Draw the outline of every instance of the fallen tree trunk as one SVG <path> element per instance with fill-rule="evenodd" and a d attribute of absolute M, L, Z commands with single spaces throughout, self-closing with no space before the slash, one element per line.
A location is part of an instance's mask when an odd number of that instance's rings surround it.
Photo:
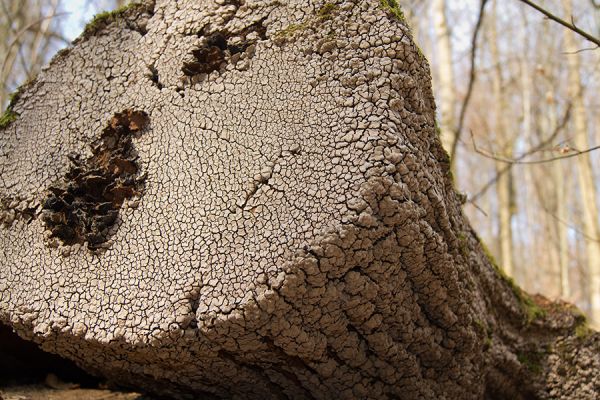
<path fill-rule="evenodd" d="M 395 1 L 226 1 L 160 1 L 134 6 L 95 20 L 69 50 L 63 52 L 13 101 L 0 138 L 1 203 L 0 256 L 0 320 L 44 349 L 71 359 L 89 372 L 150 392 L 175 397 L 231 398 L 518 399 L 542 398 L 593 399 L 600 389 L 599 335 L 586 328 L 584 318 L 568 305 L 529 297 L 511 282 L 492 261 L 461 212 L 460 197 L 454 191 L 447 157 L 437 136 L 428 64 L 412 41 Z"/>

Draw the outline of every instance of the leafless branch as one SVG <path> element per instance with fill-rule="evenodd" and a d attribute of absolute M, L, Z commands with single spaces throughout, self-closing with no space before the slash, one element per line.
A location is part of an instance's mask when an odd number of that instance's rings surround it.
<path fill-rule="evenodd" d="M 593 241 L 600 242 L 600 238 L 596 237 L 591 237 L 571 223 L 562 219 L 556 215 L 552 212 L 548 210 L 544 204 L 538 200 L 538 202 L 542 211 L 547 214 L 551 217 L 556 220 L 561 224 L 581 235 L 583 237 L 589 240 Z"/>
<path fill-rule="evenodd" d="M 556 157 L 534 160 L 522 160 L 522 157 L 516 158 L 508 158 L 499 156 L 489 151 L 477 147 L 475 140 L 471 131 L 471 137 L 474 150 L 476 153 L 488 158 L 501 162 L 513 165 L 516 164 L 541 164 L 574 157 L 581 155 L 600 149 L 600 145 L 589 148 L 582 151 L 570 148 L 567 148 L 561 151 L 570 153 L 568 154 Z M 537 150 L 538 151 L 549 150 L 544 148 Z M 527 155 L 534 154 L 529 151 Z"/>
<path fill-rule="evenodd" d="M 485 13 L 485 7 L 488 1 L 489 0 L 481 0 L 477 21 L 474 30 L 471 43 L 470 68 L 469 81 L 467 91 L 460 111 L 458 124 L 456 128 L 450 154 L 451 159 L 454 159 L 458 143 L 460 140 L 461 133 L 463 128 L 467 110 L 472 94 L 477 75 L 476 65 L 477 47 L 477 43 L 480 31 L 482 26 Z"/>
<path fill-rule="evenodd" d="M 31 29 L 38 24 L 39 24 L 46 20 L 51 19 L 69 14 L 70 13 L 61 12 L 63 13 L 57 13 L 47 16 L 41 18 L 29 24 L 16 33 L 14 37 L 7 47 L 7 52 L 9 52 L 19 41 L 22 35 L 24 35 L 27 31 Z M 6 57 L 3 62 L 0 68 L 0 76 L 3 76 L 6 66 L 9 57 Z"/>
<path fill-rule="evenodd" d="M 570 52 L 562 52 L 562 54 L 569 55 L 581 53 L 587 51 L 592 51 L 598 49 L 597 45 L 596 47 L 589 47 L 580 49 L 576 51 Z"/>
<path fill-rule="evenodd" d="M 556 127 L 550 136 L 532 148 L 525 152 L 514 160 L 520 161 L 529 156 L 540 151 L 541 151 L 552 143 L 567 124 L 570 118 L 572 105 L 570 103 L 566 109 L 560 123 Z M 500 177 L 511 169 L 514 163 L 509 163 L 501 169 L 498 173 L 479 190 L 479 192 L 469 198 L 468 202 L 473 203 L 483 196 L 497 181 Z"/>
<path fill-rule="evenodd" d="M 582 30 L 576 26 L 571 17 L 571 22 L 568 22 L 556 16 L 545 9 L 536 4 L 531 1 L 527 0 L 518 0 L 523 3 L 535 9 L 546 16 L 548 18 L 579 34 L 580 35 L 596 45 L 598 47 L 600 47 L 600 39 L 587 32 Z"/>

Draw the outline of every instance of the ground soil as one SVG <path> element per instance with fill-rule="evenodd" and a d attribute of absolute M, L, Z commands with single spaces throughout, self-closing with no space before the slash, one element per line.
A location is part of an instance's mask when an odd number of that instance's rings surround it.
<path fill-rule="evenodd" d="M 34 344 L 19 337 L 7 326 L 0 324 L 0 400 L 156 400 L 138 393 L 108 386 L 102 379 L 92 376 L 83 371 L 70 361 L 41 350 Z"/>

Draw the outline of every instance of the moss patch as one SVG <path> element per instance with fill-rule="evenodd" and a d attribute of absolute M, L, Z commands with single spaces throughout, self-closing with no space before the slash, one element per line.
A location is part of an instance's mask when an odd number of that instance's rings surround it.
<path fill-rule="evenodd" d="M 588 321 L 585 315 L 577 307 L 573 306 L 571 311 L 575 316 L 575 327 L 574 331 L 575 335 L 578 339 L 586 339 L 595 332 L 589 327 Z"/>
<path fill-rule="evenodd" d="M 5 111 L 0 118 L 0 129 L 3 129 L 7 127 L 16 120 L 19 114 L 14 111 L 14 107 L 21 97 L 23 93 L 26 89 L 32 85 L 35 79 L 30 79 L 23 84 L 18 87 L 13 93 L 9 95 L 9 103 Z"/>
<path fill-rule="evenodd" d="M 15 121 L 18 116 L 18 114 L 10 109 L 7 109 L 0 118 L 0 129 L 3 129 L 7 127 L 13 122 Z"/>
<path fill-rule="evenodd" d="M 303 22 L 305 23 L 297 24 L 291 24 L 276 33 L 275 36 L 280 37 L 290 37 L 295 35 L 295 34 L 304 30 L 309 26 L 309 22 Z"/>
<path fill-rule="evenodd" d="M 380 5 L 382 9 L 392 15 L 396 19 L 401 22 L 405 22 L 405 17 L 401 8 L 399 5 L 397 0 L 380 0 Z"/>
<path fill-rule="evenodd" d="M 492 329 L 481 320 L 475 318 L 474 323 L 474 324 L 479 332 L 483 335 L 485 335 L 484 341 L 483 343 L 484 347 L 484 351 L 490 349 L 493 343 L 493 333 Z"/>
<path fill-rule="evenodd" d="M 112 23 L 122 19 L 131 11 L 138 9 L 144 9 L 151 5 L 139 2 L 133 2 L 112 11 L 106 11 L 96 14 L 92 19 L 85 27 L 82 36 L 84 38 L 89 38 L 102 30 Z"/>
<path fill-rule="evenodd" d="M 328 2 L 323 5 L 319 10 L 317 14 L 320 18 L 326 20 L 331 18 L 333 13 L 340 7 L 336 4 Z"/>
<path fill-rule="evenodd" d="M 463 256 L 463 257 L 467 258 L 469 254 L 469 248 L 467 236 L 462 232 L 457 233 L 457 237 L 459 244 L 459 248 L 460 252 Z"/>
<path fill-rule="evenodd" d="M 521 352 L 517 353 L 517 358 L 520 364 L 522 365 L 533 374 L 537 375 L 541 374 L 543 370 L 542 361 L 544 357 L 544 353 L 536 351 L 529 351 L 525 352 Z"/>
<path fill-rule="evenodd" d="M 521 292 L 520 300 L 526 314 L 527 318 L 527 323 L 529 324 L 538 319 L 546 317 L 547 312 L 537 304 L 535 302 L 530 296 L 525 293 L 513 282 L 513 285 L 518 288 Z"/>
<path fill-rule="evenodd" d="M 587 323 L 584 323 L 577 325 L 575 329 L 575 334 L 577 338 L 581 339 L 585 339 L 590 336 L 593 332 L 593 330 L 589 327 Z"/>
<path fill-rule="evenodd" d="M 543 318 L 547 315 L 546 311 L 542 308 L 526 293 L 516 284 L 513 278 L 509 277 L 499 265 L 485 244 L 481 241 L 479 241 L 485 255 L 494 268 L 498 275 L 510 288 L 519 301 L 519 303 L 526 317 L 527 326 L 537 319 Z"/>

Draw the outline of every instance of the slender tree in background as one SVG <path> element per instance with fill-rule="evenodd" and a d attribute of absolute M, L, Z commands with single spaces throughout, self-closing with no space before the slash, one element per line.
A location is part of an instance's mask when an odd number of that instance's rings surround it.
<path fill-rule="evenodd" d="M 526 219 L 539 226 L 537 233 L 529 233 L 535 254 L 538 254 L 539 267 L 531 269 L 530 273 L 522 272 L 527 279 L 522 282 L 539 284 L 547 296 L 568 299 L 570 295 L 568 269 L 569 265 L 567 227 L 567 202 L 565 185 L 571 182 L 564 177 L 564 162 L 557 161 L 524 167 L 518 167 L 527 175 L 528 185 L 521 185 L 520 190 L 532 190 L 535 201 L 523 202 L 522 206 L 530 216 Z M 563 117 L 559 116 L 562 105 L 557 102 L 557 91 L 562 89 L 555 84 L 560 80 L 560 61 L 550 47 L 535 44 L 556 40 L 557 31 L 549 24 L 530 25 L 530 9 L 520 6 L 522 21 L 519 25 L 522 45 L 524 49 L 519 56 L 523 113 L 522 124 L 522 135 L 530 148 L 536 148 L 541 143 L 549 143 L 542 146 L 539 154 L 546 158 L 557 156 L 557 146 L 551 143 L 561 140 L 564 126 L 570 115 L 570 111 Z M 526 265 L 527 261 L 521 257 L 521 261 Z M 519 231 L 529 231 L 519 227 Z M 566 109 L 571 111 L 567 104 Z"/>
<path fill-rule="evenodd" d="M 475 27 L 483 26 L 476 44 L 475 77 L 470 104 L 466 110 L 463 128 L 464 138 L 471 130 L 480 148 L 486 148 L 488 154 L 502 158 L 507 162 L 495 162 L 493 157 L 481 156 L 467 140 L 457 142 L 460 156 L 454 158 L 458 186 L 468 194 L 466 212 L 505 269 L 518 269 L 511 274 L 528 290 L 575 301 L 588 312 L 592 290 L 588 258 L 587 243 L 576 238 L 589 237 L 584 228 L 584 220 L 590 221 L 583 210 L 576 157 L 558 161 L 557 157 L 576 156 L 576 150 L 586 150 L 586 146 L 573 143 L 574 132 L 567 129 L 575 113 L 572 97 L 568 92 L 567 59 L 561 40 L 563 33 L 558 24 L 572 30 L 570 13 L 556 7 L 560 2 L 533 2 L 551 11 L 536 9 L 531 2 L 515 1 L 497 2 L 498 17 L 491 15 L 491 7 L 484 8 L 483 25 L 477 23 L 477 2 L 445 2 L 447 25 L 451 27 L 456 40 L 450 45 L 456 91 L 454 107 L 459 107 L 462 101 L 460 93 L 470 86 L 470 61 L 467 56 L 470 52 Z M 600 12 L 591 2 L 573 2 L 580 17 L 576 21 L 576 48 L 580 62 L 580 81 L 585 82 L 586 90 L 581 93 L 583 104 L 588 113 L 588 133 L 591 147 L 600 141 L 600 114 L 592 112 L 600 107 L 597 96 L 600 73 L 600 51 L 579 51 L 595 43 L 586 32 L 597 32 Z M 440 111 L 445 111 L 440 80 L 450 75 L 439 71 L 444 46 L 439 42 L 445 39 L 428 13 L 444 2 L 433 0 L 419 2 L 404 0 L 405 14 L 411 21 L 423 50 L 432 64 Z M 592 170 L 600 168 L 600 157 L 593 151 L 588 156 Z M 585 186 L 591 191 L 600 185 L 596 177 L 592 177 Z M 545 158 L 553 161 L 539 163 L 535 161 Z M 451 15 L 466 17 L 459 20 L 453 19 Z M 495 22 L 496 33 L 488 26 Z"/>
<path fill-rule="evenodd" d="M 504 157 L 511 158 L 513 153 L 513 139 L 509 134 L 507 117 L 510 113 L 505 85 L 502 73 L 503 65 L 498 45 L 497 22 L 498 24 L 496 8 L 498 4 L 494 1 L 492 14 L 489 23 L 489 44 L 491 55 L 492 68 L 493 96 L 495 100 L 495 143 L 500 153 Z M 506 166 L 506 162 L 496 162 L 496 172 L 499 176 L 496 187 L 498 199 L 500 258 L 501 265 L 509 276 L 513 276 L 514 272 L 512 222 L 512 218 L 515 212 L 512 168 L 502 174 L 502 172 Z"/>
<path fill-rule="evenodd" d="M 67 14 L 74 11 L 68 4 L 61 0 L 0 0 L 0 83 L 0 108 L 5 107 L 9 100 L 11 93 L 20 85 L 36 76 L 43 65 L 47 63 L 52 56 L 60 48 L 69 45 L 71 38 L 67 38 L 63 35 L 64 23 Z M 106 9 L 119 8 L 131 2 L 128 0 L 107 0 L 103 1 L 87 1 L 85 10 L 93 14 Z M 78 21 L 82 26 L 88 21 Z"/>
<path fill-rule="evenodd" d="M 567 228 L 565 224 L 567 220 L 567 201 L 565 187 L 564 165 L 560 162 L 552 163 L 552 169 L 551 178 L 553 182 L 552 185 L 556 199 L 555 209 L 554 210 L 556 217 L 552 219 L 558 243 L 558 262 L 560 281 L 560 293 L 562 298 L 568 299 L 571 295 L 569 272 L 569 248 L 567 232 Z M 548 114 L 549 124 L 552 129 L 556 129 L 557 123 L 556 112 L 552 110 Z M 551 106 L 555 105 L 553 96 L 551 99 Z"/>
<path fill-rule="evenodd" d="M 579 185 L 582 207 L 584 216 L 583 221 L 583 231 L 585 235 L 585 239 L 588 267 L 588 276 L 590 311 L 591 322 L 600 327 L 600 228 L 598 207 L 595 181 L 589 154 L 581 154 L 577 158 Z M 564 29 L 564 41 L 568 70 L 568 91 L 573 103 L 574 133 L 574 142 L 577 150 L 582 151 L 589 148 L 587 116 L 580 73 L 581 66 L 579 48 L 575 39 L 575 34 L 570 30 Z M 566 15 L 573 15 L 573 5 L 572 0 L 562 0 L 563 7 Z"/>
<path fill-rule="evenodd" d="M 438 98 L 438 103 L 441 110 L 440 132 L 442 144 L 451 157 L 451 163 L 453 164 L 455 149 L 456 136 L 455 132 L 456 124 L 455 120 L 457 103 L 454 78 L 451 37 L 446 15 L 446 0 L 433 0 L 432 5 L 432 9 L 434 16 L 434 21 L 436 40 L 437 72 Z"/>
<path fill-rule="evenodd" d="M 33 78 L 56 50 L 58 46 L 69 43 L 61 34 L 58 24 L 60 0 L 28 0 L 20 1 L 0 0 L 0 66 L 0 82 L 2 82 L 2 90 L 0 90 L 0 105 L 6 105 L 10 94 L 19 84 Z"/>

